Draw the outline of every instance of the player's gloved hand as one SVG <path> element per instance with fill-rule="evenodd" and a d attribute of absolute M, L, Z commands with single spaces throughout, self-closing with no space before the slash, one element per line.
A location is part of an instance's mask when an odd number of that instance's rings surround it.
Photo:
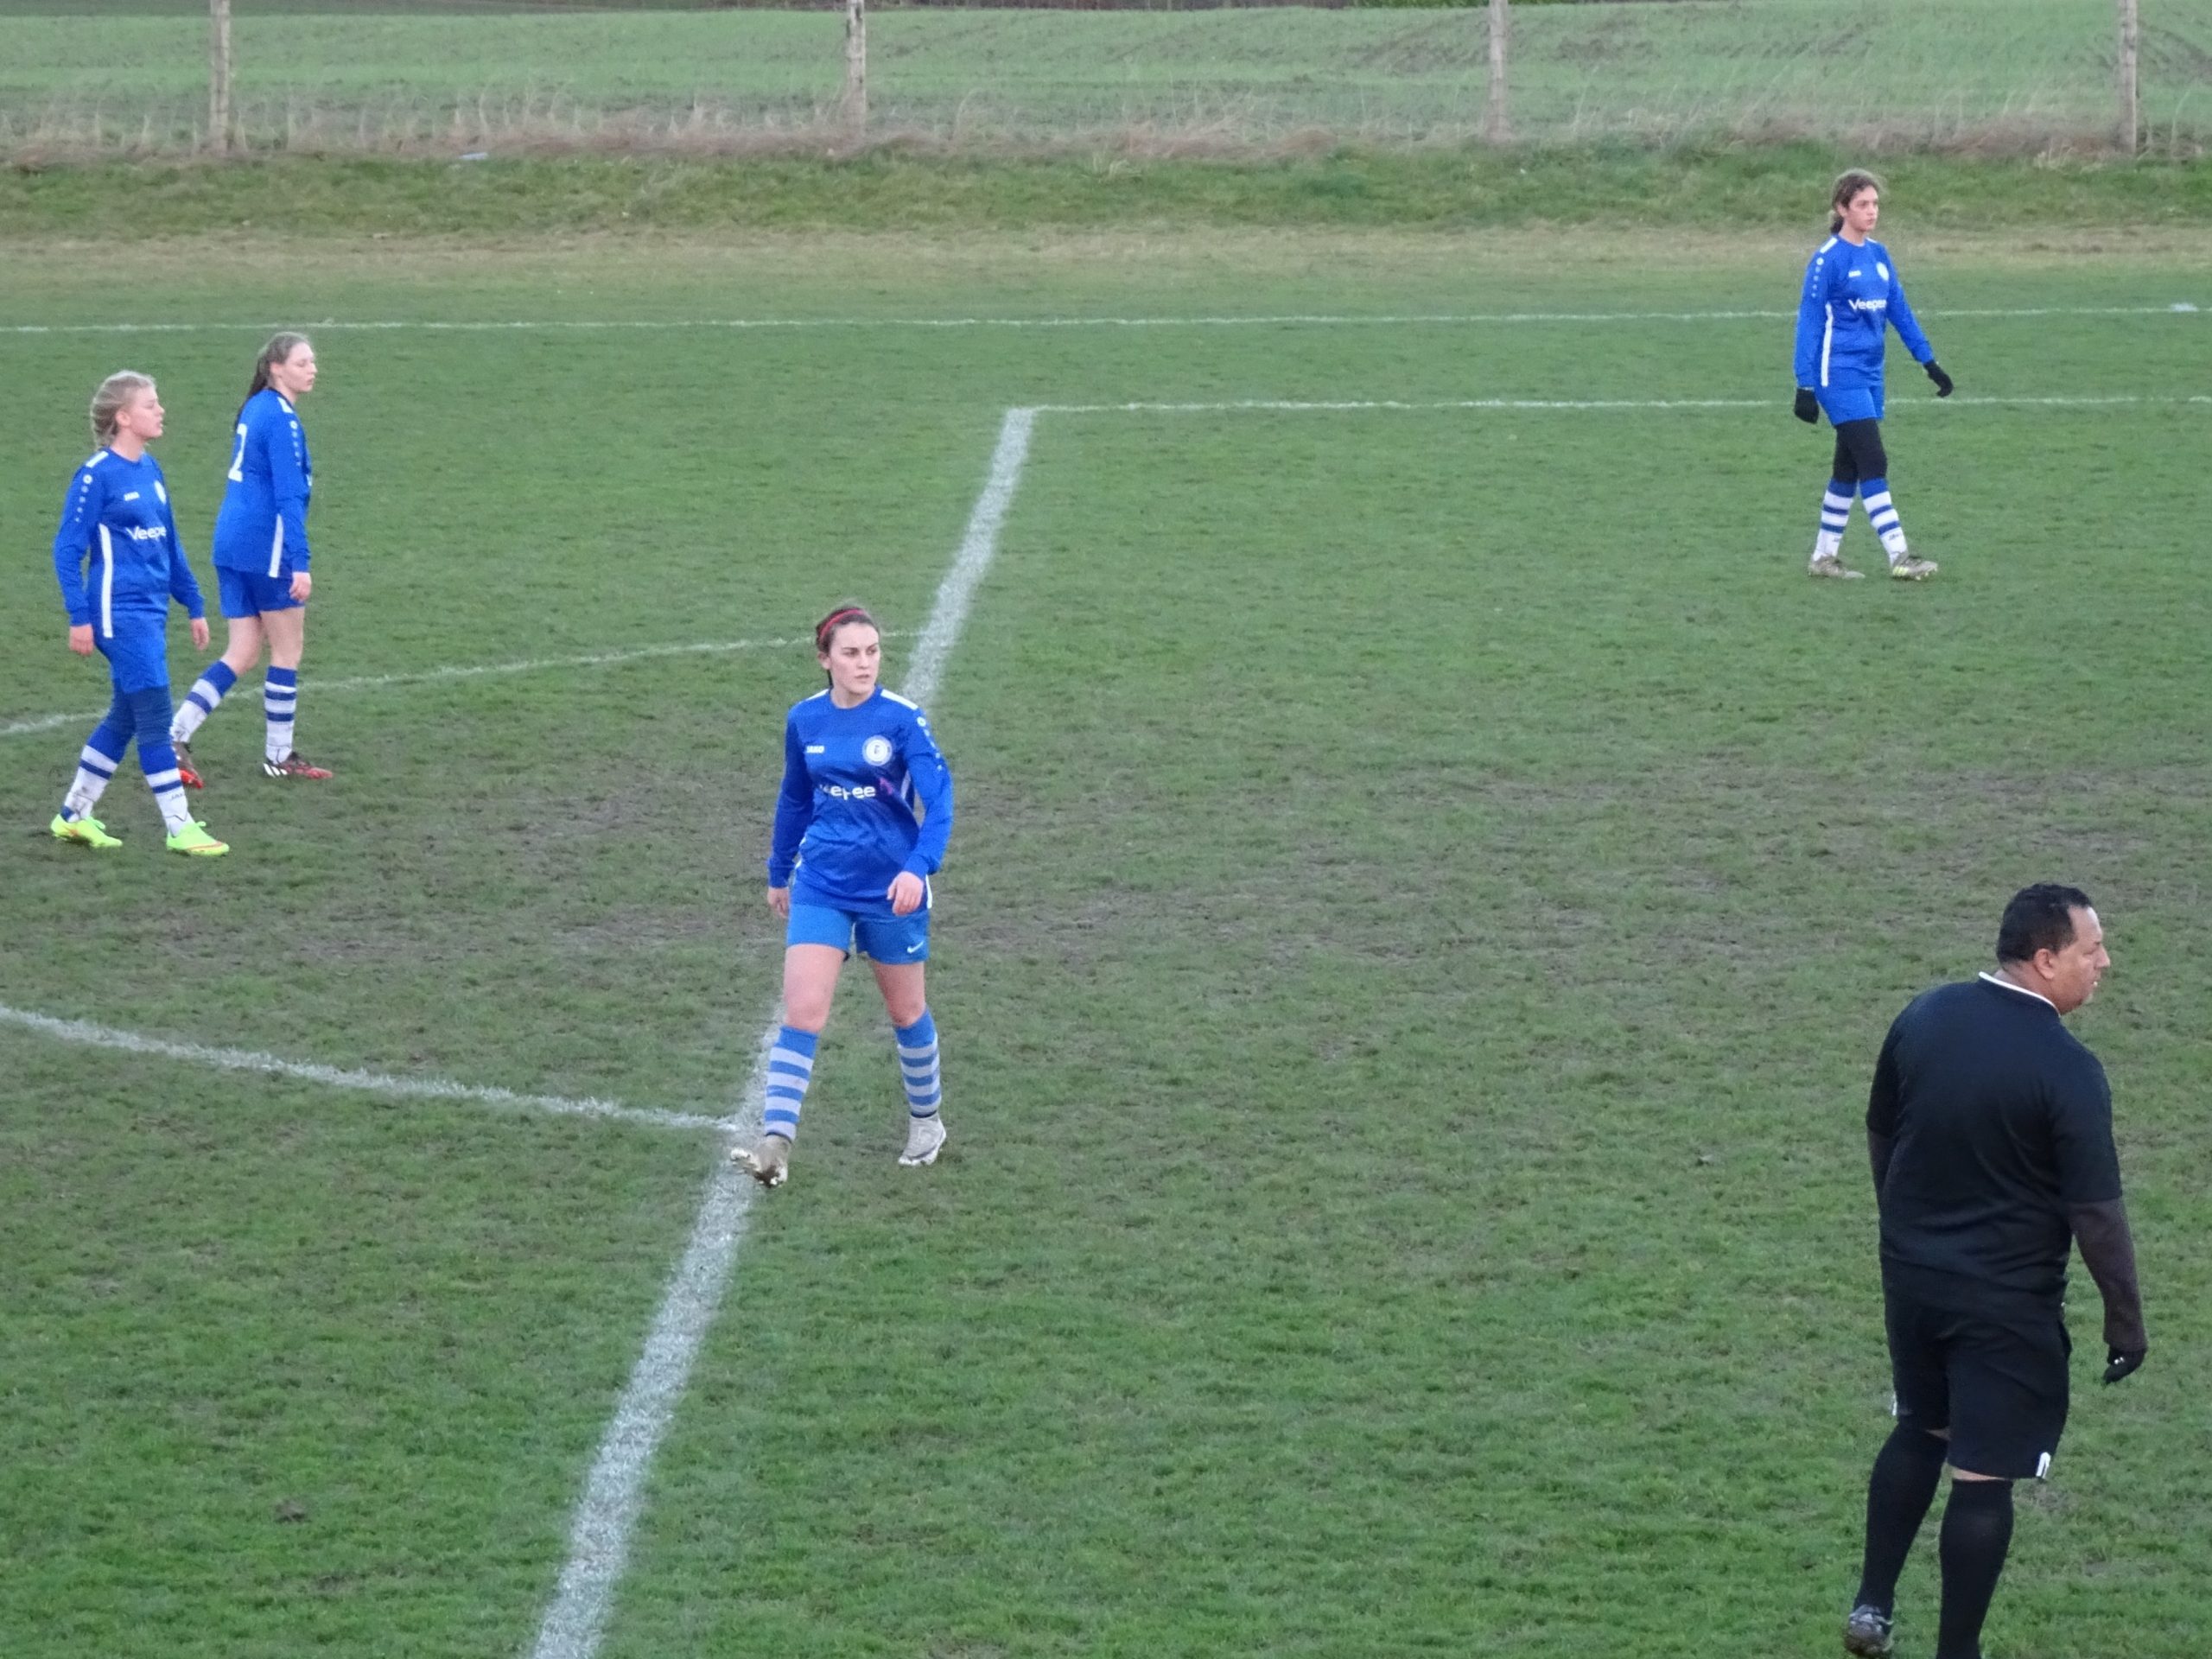
<path fill-rule="evenodd" d="M 1931 359 L 1924 366 L 1925 372 L 1936 386 L 1938 398 L 1948 397 L 1954 391 L 1954 380 L 1935 360 Z"/>
<path fill-rule="evenodd" d="M 2108 1346 L 2108 1362 L 2102 1376 L 2103 1382 L 2108 1385 L 2119 1382 L 2141 1368 L 2147 1356 L 2147 1345 L 2124 1349 L 2118 1346 Z"/>
<path fill-rule="evenodd" d="M 1814 391 L 1810 388 L 1800 387 L 1796 389 L 1792 411 L 1796 418 L 1809 424 L 1817 424 L 1819 417 L 1819 406 Z"/>

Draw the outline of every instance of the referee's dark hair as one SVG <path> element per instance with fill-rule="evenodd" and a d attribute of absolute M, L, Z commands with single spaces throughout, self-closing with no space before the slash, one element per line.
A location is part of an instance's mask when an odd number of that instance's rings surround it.
<path fill-rule="evenodd" d="M 2022 889 L 2010 899 L 2001 919 L 1995 952 L 1999 963 L 2029 963 L 2041 950 L 2063 950 L 2075 937 L 2072 910 L 2094 908 L 2090 898 L 2079 888 L 2055 883 L 2039 883 Z"/>

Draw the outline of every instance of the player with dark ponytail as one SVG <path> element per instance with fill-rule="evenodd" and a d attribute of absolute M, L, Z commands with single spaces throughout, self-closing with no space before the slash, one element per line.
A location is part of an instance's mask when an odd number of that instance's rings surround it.
<path fill-rule="evenodd" d="M 224 656 L 195 683 L 177 712 L 172 733 L 187 781 L 197 788 L 202 783 L 186 746 L 240 677 L 251 671 L 267 649 L 269 665 L 264 692 L 265 723 L 264 772 L 271 778 L 322 780 L 332 773 L 308 762 L 292 746 L 304 643 L 304 607 L 313 589 L 306 522 L 313 481 L 313 466 L 295 405 L 315 385 L 318 367 L 313 346 L 304 334 L 279 332 L 263 346 L 235 425 L 234 447 L 213 537 L 213 559 L 228 632 Z"/>
<path fill-rule="evenodd" d="M 1872 174 L 1854 169 L 1842 174 L 1832 187 L 1830 236 L 1808 263 L 1800 307 L 1794 356 L 1796 418 L 1815 425 L 1824 413 L 1835 430 L 1834 458 L 1808 573 L 1815 577 L 1852 579 L 1863 574 L 1843 565 L 1840 550 L 1853 499 L 1858 496 L 1885 551 L 1892 577 L 1916 581 L 1936 574 L 1936 563 L 1910 554 L 1889 487 L 1880 423 L 1884 410 L 1884 358 L 1890 324 L 1935 385 L 1938 397 L 1948 397 L 1954 386 L 1914 317 L 1888 250 L 1871 238 L 1878 218 L 1881 185 Z"/>
<path fill-rule="evenodd" d="M 944 1144 L 938 1035 L 925 993 L 932 875 L 942 864 L 953 823 L 953 782 L 921 709 L 880 686 L 880 632 L 865 608 L 851 604 L 830 612 L 815 629 L 817 653 L 829 685 L 791 709 L 785 734 L 785 769 L 767 864 L 768 904 L 786 922 L 783 1021 L 768 1055 L 762 1135 L 756 1147 L 733 1154 L 766 1186 L 785 1183 L 802 1105 L 842 964 L 855 948 L 868 957 L 892 1024 L 909 1114 L 902 1166 L 932 1165 Z"/>

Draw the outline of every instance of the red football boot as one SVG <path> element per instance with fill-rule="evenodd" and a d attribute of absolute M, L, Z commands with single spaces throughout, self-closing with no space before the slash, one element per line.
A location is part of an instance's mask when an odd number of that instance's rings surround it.
<path fill-rule="evenodd" d="M 327 779 L 333 777 L 332 771 L 315 766 L 296 752 L 289 753 L 283 761 L 264 761 L 264 770 L 266 776 L 276 779 Z"/>
<path fill-rule="evenodd" d="M 204 780 L 194 766 L 188 747 L 181 742 L 174 744 L 180 781 L 185 787 L 194 790 L 202 790 L 206 787 Z"/>

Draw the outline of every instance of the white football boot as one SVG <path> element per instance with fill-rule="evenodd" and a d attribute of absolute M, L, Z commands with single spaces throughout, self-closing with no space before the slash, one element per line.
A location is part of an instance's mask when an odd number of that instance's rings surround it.
<path fill-rule="evenodd" d="M 940 1113 L 924 1117 L 910 1117 L 910 1129 L 905 1148 L 898 1160 L 901 1167 L 927 1166 L 935 1162 L 946 1142 L 947 1132 Z"/>

